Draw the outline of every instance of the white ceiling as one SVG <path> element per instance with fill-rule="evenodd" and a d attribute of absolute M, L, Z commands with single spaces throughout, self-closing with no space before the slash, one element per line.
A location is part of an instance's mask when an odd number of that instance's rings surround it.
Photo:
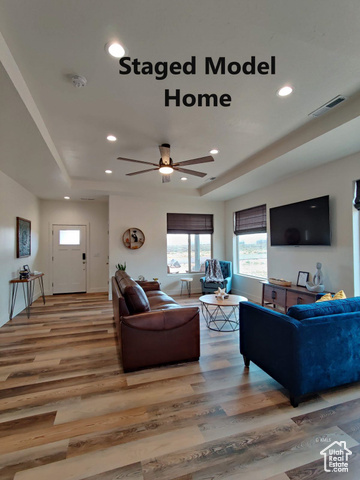
<path fill-rule="evenodd" d="M 1 104 L 0 113 L 0 169 L 42 198 L 61 198 L 68 193 L 73 198 L 88 196 L 98 198 L 110 193 L 186 194 L 220 200 L 228 199 L 313 166 L 359 151 L 360 77 L 360 4 L 358 0 L 271 0 L 183 0 L 178 2 L 166 0 L 66 0 L 0 0 L 0 53 L 4 68 L 0 69 Z M 166 80 L 156 80 L 153 76 L 136 75 L 120 76 L 118 61 L 105 53 L 104 46 L 110 39 L 118 39 L 125 45 L 128 56 L 144 61 L 187 61 L 195 55 L 197 64 L 196 75 L 169 76 Z M 171 155 L 175 162 L 207 155 L 214 146 L 220 150 L 213 163 L 188 167 L 208 173 L 205 178 L 189 177 L 188 182 L 181 182 L 179 173 L 173 173 L 171 184 L 162 184 L 158 171 L 129 178 L 124 174 L 147 167 L 115 160 L 120 156 L 158 163 L 159 157 L 158 144 L 171 143 Z M 255 55 L 258 62 L 276 58 L 276 75 L 204 75 L 204 57 L 211 57 L 215 60 L 221 56 L 242 63 Z M 232 98 L 231 107 L 164 107 L 164 89 L 180 89 L 181 93 L 229 93 Z M 349 99 L 319 119 L 312 119 L 308 114 L 340 93 Z M 280 99 L 275 92 L 287 82 L 296 88 L 290 97 Z M 71 82 L 72 74 L 84 75 L 88 81 L 86 88 L 76 89 Z M 110 132 L 118 137 L 118 142 L 110 143 L 105 138 Z M 104 174 L 105 169 L 114 170 L 111 176 Z"/>

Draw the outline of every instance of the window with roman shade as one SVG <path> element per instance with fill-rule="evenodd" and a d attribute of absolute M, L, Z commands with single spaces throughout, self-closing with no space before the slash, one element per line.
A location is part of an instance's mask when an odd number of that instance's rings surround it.
<path fill-rule="evenodd" d="M 266 205 L 259 205 L 261 206 L 254 207 L 239 211 L 235 212 L 234 217 L 234 234 L 239 235 L 254 233 L 266 233 Z"/>
<path fill-rule="evenodd" d="M 213 214 L 197 214 L 167 213 L 167 233 L 178 234 L 182 234 L 186 233 L 191 234 L 212 234 L 214 230 L 213 227 Z"/>
<path fill-rule="evenodd" d="M 174 274 L 192 273 L 205 271 L 205 260 L 212 257 L 212 235 L 214 231 L 213 218 L 213 214 L 196 214 L 174 213 L 167 213 L 167 273 Z"/>
<path fill-rule="evenodd" d="M 266 213 L 266 204 L 238 211 L 234 213 L 234 232 L 237 236 L 236 241 L 236 254 L 237 258 L 234 262 L 237 266 L 237 273 L 248 276 L 260 278 L 267 278 L 267 246 Z"/>

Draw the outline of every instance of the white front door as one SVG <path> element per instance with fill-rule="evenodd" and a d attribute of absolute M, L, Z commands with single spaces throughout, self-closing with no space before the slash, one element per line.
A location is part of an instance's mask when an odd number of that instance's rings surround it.
<path fill-rule="evenodd" d="M 53 225 L 53 294 L 64 293 L 86 292 L 86 268 L 87 264 L 86 239 L 86 225 Z"/>

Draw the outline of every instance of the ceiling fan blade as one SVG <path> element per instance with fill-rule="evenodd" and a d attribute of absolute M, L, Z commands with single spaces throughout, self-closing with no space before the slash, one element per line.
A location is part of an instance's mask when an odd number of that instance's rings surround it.
<path fill-rule="evenodd" d="M 162 177 L 162 183 L 167 183 L 171 181 L 171 175 L 169 174 L 163 174 Z"/>
<path fill-rule="evenodd" d="M 213 162 L 214 160 L 215 159 L 211 156 L 205 156 L 207 157 L 202 157 L 185 161 L 179 162 L 174 164 L 174 166 L 185 165 L 191 165 L 203 163 Z"/>
<path fill-rule="evenodd" d="M 192 170 L 177 167 L 173 166 L 174 170 L 184 173 L 197 176 L 200 177 L 204 177 L 208 174 L 206 173 L 200 172 Z"/>
<path fill-rule="evenodd" d="M 154 163 L 143 161 L 137 160 L 126 158 L 121 157 L 117 157 L 118 160 L 120 160 L 132 162 L 144 164 L 156 166 L 158 166 L 159 165 Z"/>
<path fill-rule="evenodd" d="M 150 168 L 152 169 L 148 169 L 140 171 L 129 173 L 125 175 L 130 176 L 131 176 L 140 174 L 156 170 L 158 170 L 158 168 Z"/>
<path fill-rule="evenodd" d="M 170 145 L 166 144 L 162 144 L 164 145 L 160 145 L 159 148 L 162 160 L 164 164 L 170 164 Z"/>

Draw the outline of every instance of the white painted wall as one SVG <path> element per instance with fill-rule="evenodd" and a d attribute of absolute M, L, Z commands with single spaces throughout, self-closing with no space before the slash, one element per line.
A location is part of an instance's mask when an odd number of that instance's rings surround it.
<path fill-rule="evenodd" d="M 18 273 L 20 269 L 24 264 L 28 264 L 31 270 L 40 270 L 39 247 L 40 210 L 38 198 L 9 177 L 0 171 L 0 283 L 0 326 L 8 321 L 10 292 L 9 280 L 18 277 Z M 31 220 L 31 257 L 16 259 L 16 216 Z M 21 286 L 18 292 L 16 304 L 14 312 L 14 316 L 25 308 Z M 38 281 L 36 283 L 35 298 L 39 295 Z"/>
<path fill-rule="evenodd" d="M 88 255 L 88 278 L 87 293 L 106 292 L 108 288 L 108 203 L 96 201 L 64 201 L 41 200 L 40 203 L 41 225 L 40 235 L 42 256 L 42 269 L 45 274 L 44 281 L 45 293 L 51 296 L 52 292 L 51 282 L 52 278 L 51 258 L 52 250 L 52 241 L 51 228 L 52 224 L 84 225 L 88 225 L 88 244 L 89 248 Z"/>
<path fill-rule="evenodd" d="M 109 274 L 110 278 L 115 272 L 115 264 L 127 262 L 127 272 L 136 280 L 140 274 L 151 281 L 153 277 L 159 278 L 162 290 L 171 295 L 180 294 L 180 276 L 194 277 L 192 291 L 199 293 L 201 289 L 199 278 L 204 274 L 167 275 L 166 240 L 167 229 L 166 218 L 166 213 L 205 213 L 214 215 L 213 254 L 214 258 L 224 259 L 224 202 L 211 202 L 198 197 L 194 198 L 188 197 L 177 198 L 173 196 L 161 198 L 143 198 L 138 196 L 130 197 L 112 195 L 109 202 L 109 244 L 110 253 Z M 131 250 L 125 247 L 122 242 L 123 233 L 130 227 L 137 227 L 145 233 L 145 244 L 138 250 Z"/>
<path fill-rule="evenodd" d="M 324 283 L 327 290 L 336 291 L 343 289 L 347 296 L 354 296 L 353 239 L 353 208 L 352 204 L 354 187 L 354 181 L 360 178 L 360 154 L 356 154 L 297 175 L 288 179 L 226 202 L 226 256 L 228 260 L 232 260 L 235 253 L 234 248 L 234 236 L 232 232 L 233 218 L 233 212 L 266 203 L 267 209 L 285 204 L 325 195 L 330 195 L 330 216 L 332 235 L 332 246 L 276 247 L 268 247 L 268 277 L 283 278 L 296 284 L 298 271 L 308 271 L 312 276 L 316 269 L 316 262 L 321 262 L 325 279 Z M 233 287 L 234 293 L 242 294 L 254 301 L 261 301 L 261 285 L 258 280 L 234 274 Z M 268 217 L 268 233 L 269 231 L 269 215 Z"/>

